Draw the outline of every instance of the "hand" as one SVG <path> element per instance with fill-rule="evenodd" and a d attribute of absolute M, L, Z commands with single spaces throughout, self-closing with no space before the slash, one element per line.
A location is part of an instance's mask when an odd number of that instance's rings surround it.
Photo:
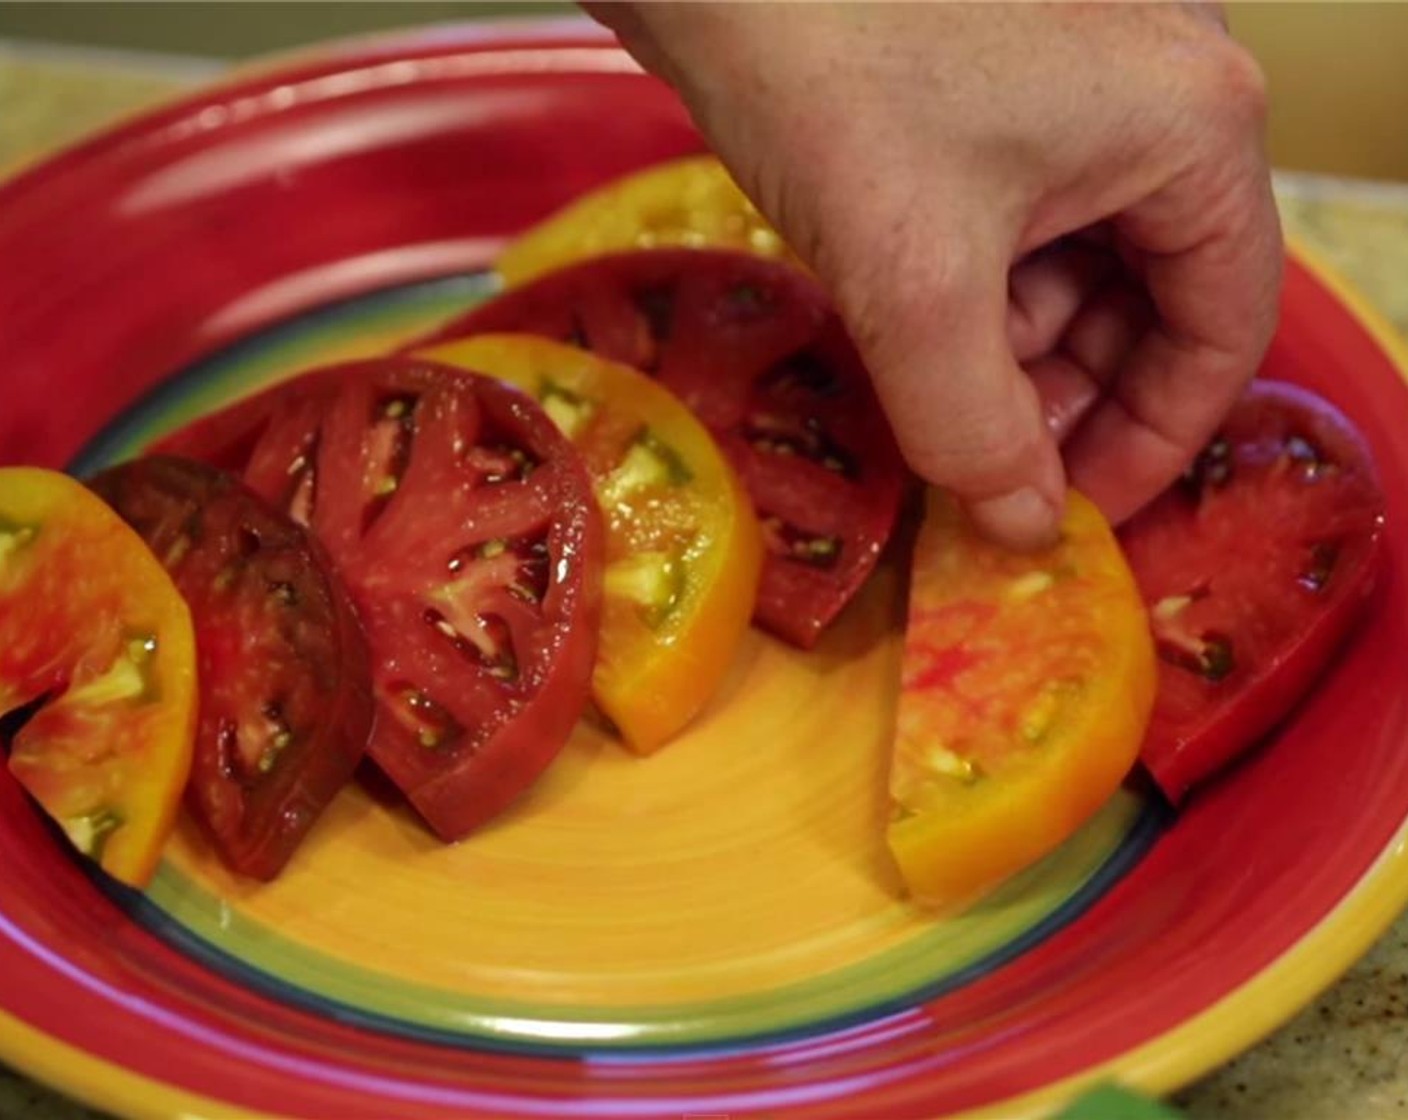
<path fill-rule="evenodd" d="M 678 89 L 707 139 L 744 189 L 830 290 L 870 369 L 905 456 L 919 475 L 955 491 L 987 534 L 1019 548 L 1043 544 L 1054 534 L 1068 479 L 1119 521 L 1163 489 L 1197 452 L 1255 371 L 1274 328 L 1283 248 L 1261 142 L 1265 103 L 1261 74 L 1208 7 L 1129 5 L 648 4 L 591 5 L 639 60 Z"/>

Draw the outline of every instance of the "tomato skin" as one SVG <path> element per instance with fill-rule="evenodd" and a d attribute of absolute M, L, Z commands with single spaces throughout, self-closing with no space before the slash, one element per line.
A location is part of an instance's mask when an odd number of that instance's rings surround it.
<path fill-rule="evenodd" d="M 1282 382 L 1254 382 L 1187 476 L 1121 528 L 1120 538 L 1149 607 L 1161 655 L 1158 699 L 1141 758 L 1163 792 L 1174 804 L 1268 734 L 1313 686 L 1364 611 L 1382 570 L 1384 501 L 1369 448 L 1347 419 L 1314 393 Z"/>
<path fill-rule="evenodd" d="M 608 183 L 577 199 L 516 238 L 502 251 L 494 267 L 507 286 L 518 286 L 569 264 L 608 253 L 669 247 L 732 249 L 772 257 L 789 258 L 791 254 L 777 233 L 766 223 L 715 156 L 699 155 L 657 164 Z"/>
<path fill-rule="evenodd" d="M 348 590 L 370 642 L 376 713 L 367 752 L 443 840 L 458 840 L 509 807 L 556 757 L 584 709 L 594 661 L 600 616 L 603 528 L 589 478 L 577 452 L 529 396 L 491 379 L 433 362 L 391 357 L 327 367 L 265 391 L 162 442 L 160 446 L 198 452 L 207 433 L 237 431 L 233 441 L 208 440 L 211 453 L 229 457 L 231 447 L 244 448 L 243 479 L 258 494 L 312 527 Z"/>
<path fill-rule="evenodd" d="M 195 622 L 201 685 L 200 715 L 188 801 L 225 863 L 236 872 L 267 881 L 277 876 L 337 792 L 351 779 L 364 753 L 373 713 L 368 655 L 362 630 L 322 548 L 304 530 L 223 471 L 194 461 L 155 455 L 107 469 L 88 484 L 139 533 L 162 560 L 191 608 Z M 257 759 L 242 757 L 241 748 L 260 752 Z"/>
<path fill-rule="evenodd" d="M 761 533 L 746 493 L 704 426 L 667 389 L 632 369 L 535 335 L 480 335 L 424 352 L 423 356 L 506 379 L 556 409 L 592 473 L 607 525 L 604 607 L 593 687 L 594 699 L 634 751 L 650 754 L 688 724 L 717 690 L 746 631 L 754 603 L 763 554 Z"/>
<path fill-rule="evenodd" d="M 0 468 L 0 714 L 44 700 L 10 743 L 9 769 L 76 845 L 116 879 L 141 888 L 151 879 L 176 815 L 190 768 L 196 713 L 196 658 L 191 617 L 175 586 L 143 542 L 102 501 L 74 479 L 45 469 Z"/>
<path fill-rule="evenodd" d="M 479 333 L 528 332 L 577 345 L 656 377 L 690 407 L 709 429 L 745 484 L 762 523 L 768 550 L 755 613 L 755 622 L 800 648 L 810 648 L 868 578 L 892 530 L 909 477 L 856 351 L 821 288 L 809 277 L 783 263 L 734 252 L 672 249 L 627 253 L 589 260 L 541 277 L 453 320 L 408 349 L 418 350 Z"/>
<path fill-rule="evenodd" d="M 1063 842 L 1115 792 L 1134 763 L 1152 706 L 1156 675 L 1153 647 L 1140 596 L 1110 528 L 1090 501 L 1072 492 L 1057 546 L 1033 555 L 1013 555 L 978 537 L 951 498 L 930 490 L 924 522 L 915 547 L 894 754 L 890 774 L 892 817 L 886 839 L 912 896 L 939 909 L 965 906 Z"/>

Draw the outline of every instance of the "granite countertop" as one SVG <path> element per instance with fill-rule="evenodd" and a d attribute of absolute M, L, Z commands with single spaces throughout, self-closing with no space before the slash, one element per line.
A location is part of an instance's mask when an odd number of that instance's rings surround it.
<path fill-rule="evenodd" d="M 1176 1096 L 1173 1103 L 1194 1120 L 1304 1120 L 1408 1118 L 1408 919 L 1406 915 L 1329 991 L 1261 1044 Z M 217 66 L 199 61 L 64 51 L 38 51 L 0 42 L 0 175 L 101 126 L 218 72 Z M 1403 332 L 1408 335 L 1408 186 L 1362 183 L 1300 175 L 1280 175 L 1276 185 L 1287 232 L 1320 252 Z M 0 1118 L 32 1120 L 94 1120 L 100 1116 L 0 1065 Z"/>

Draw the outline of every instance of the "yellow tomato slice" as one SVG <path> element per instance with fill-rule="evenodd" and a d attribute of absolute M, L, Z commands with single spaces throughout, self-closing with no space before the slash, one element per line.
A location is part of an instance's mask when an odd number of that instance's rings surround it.
<path fill-rule="evenodd" d="M 1071 493 L 1059 544 L 1041 554 L 1016 556 L 977 537 L 950 498 L 931 490 L 915 551 L 890 789 L 889 846 L 914 897 L 943 908 L 966 904 L 1061 844 L 1116 791 L 1135 759 L 1153 706 L 1156 660 L 1142 599 L 1111 530 L 1098 510 L 1079 494 Z"/>
<path fill-rule="evenodd" d="M 701 155 L 663 163 L 609 183 L 573 201 L 517 238 L 501 254 L 495 267 L 507 286 L 516 286 L 539 275 L 586 258 L 612 252 L 667 247 L 734 249 L 771 257 L 790 257 L 789 249 L 748 200 L 716 158 Z"/>
<path fill-rule="evenodd" d="M 569 346 L 532 335 L 479 335 L 422 351 L 418 356 L 468 368 L 516 384 L 534 396 L 583 455 L 608 525 L 603 612 L 593 690 L 594 699 L 635 752 L 651 753 L 680 731 L 716 691 L 750 622 L 763 555 L 761 530 L 744 489 L 707 430 L 669 390 L 637 371 Z"/>
<path fill-rule="evenodd" d="M 140 537 L 94 494 L 64 474 L 32 468 L 0 469 L 0 714 L 41 703 L 10 744 L 9 770 L 80 849 L 117 879 L 138 887 L 149 882 L 176 815 L 191 766 L 197 702 L 194 635 L 187 607 L 165 570 Z"/>

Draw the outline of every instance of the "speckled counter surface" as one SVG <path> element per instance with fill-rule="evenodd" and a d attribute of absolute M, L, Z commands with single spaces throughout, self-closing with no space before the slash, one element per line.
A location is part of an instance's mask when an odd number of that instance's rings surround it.
<path fill-rule="evenodd" d="M 1406 916 L 1334 987 L 1284 1027 L 1238 1059 L 1176 1096 L 1174 1103 L 1195 1120 L 1375 1120 L 1408 1116 L 1408 920 Z M 115 119 L 162 98 L 214 71 L 197 65 L 113 58 L 39 55 L 0 42 L 0 175 Z M 1278 189 L 1287 231 L 1322 254 L 1408 335 L 1408 189 L 1285 175 Z M 9 1120 L 92 1120 L 99 1115 L 0 1066 L 0 1119 Z"/>

